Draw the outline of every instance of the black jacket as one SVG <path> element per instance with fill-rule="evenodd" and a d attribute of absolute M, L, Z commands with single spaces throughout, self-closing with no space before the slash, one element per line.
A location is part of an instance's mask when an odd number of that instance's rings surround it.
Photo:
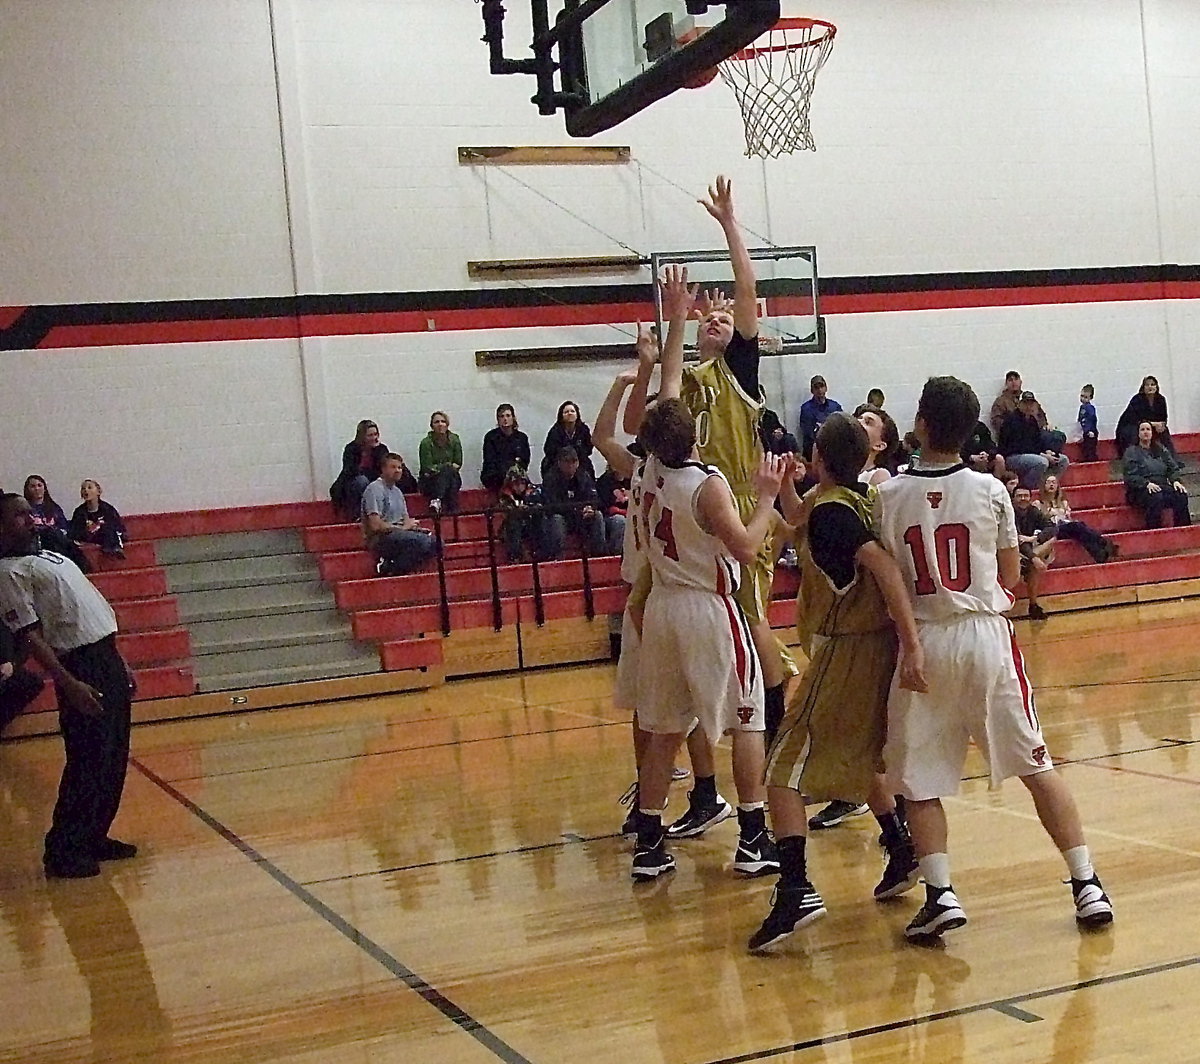
<path fill-rule="evenodd" d="M 329 490 L 331 499 L 339 508 L 343 503 L 345 486 L 351 481 L 361 474 L 365 474 L 369 482 L 380 477 L 382 463 L 390 449 L 383 443 L 378 444 L 372 449 L 370 466 L 364 471 L 361 466 L 362 446 L 355 441 L 351 441 L 344 447 L 342 459 L 342 468 Z M 401 483 L 402 491 L 410 490 Z M 417 490 L 414 481 L 413 492 Z"/>
<path fill-rule="evenodd" d="M 1006 457 L 1017 454 L 1041 454 L 1043 450 L 1041 439 L 1041 430 L 1035 418 L 1026 416 L 1019 411 L 1006 415 L 1001 423 L 998 444 L 1000 453 Z"/>
<path fill-rule="evenodd" d="M 486 488 L 499 491 L 509 470 L 517 465 L 528 471 L 531 455 L 529 440 L 526 434 L 518 429 L 514 429 L 511 434 L 506 435 L 497 427 L 486 433 L 483 442 L 483 462 L 481 474 L 481 481 Z"/>
<path fill-rule="evenodd" d="M 576 430 L 573 436 L 568 436 L 561 423 L 557 423 L 548 431 L 544 446 L 544 456 L 541 469 L 544 478 L 547 474 L 549 469 L 553 466 L 562 447 L 574 446 L 582 465 L 594 479 L 594 470 L 591 458 L 593 447 L 590 428 L 581 420 L 576 423 Z"/>

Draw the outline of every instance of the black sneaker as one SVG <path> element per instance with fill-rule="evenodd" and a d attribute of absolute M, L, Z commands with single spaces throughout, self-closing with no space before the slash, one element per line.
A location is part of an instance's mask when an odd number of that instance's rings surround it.
<path fill-rule="evenodd" d="M 644 846 L 639 843 L 634 852 L 631 869 L 631 877 L 635 880 L 649 880 L 675 870 L 675 859 L 665 848 L 665 833 L 659 836 L 655 844 L 651 846 Z"/>
<path fill-rule="evenodd" d="M 622 825 L 620 834 L 625 838 L 637 837 L 637 818 L 638 804 L 637 800 L 638 788 L 636 779 L 627 789 L 619 799 L 619 804 L 628 806 L 628 812 Z"/>
<path fill-rule="evenodd" d="M 910 847 L 903 851 L 891 854 L 880 881 L 874 889 L 873 896 L 878 901 L 894 898 L 907 892 L 915 887 L 920 880 L 919 865 Z"/>
<path fill-rule="evenodd" d="M 718 793 L 714 802 L 699 804 L 691 800 L 694 792 L 689 792 L 689 807 L 682 816 L 668 827 L 667 833 L 670 838 L 690 838 L 700 836 L 709 828 L 733 816 L 733 807 Z"/>
<path fill-rule="evenodd" d="M 867 804 L 861 804 L 835 799 L 829 803 L 809 820 L 809 829 L 816 830 L 834 827 L 851 817 L 865 814 L 869 808 Z"/>
<path fill-rule="evenodd" d="M 1070 879 L 1076 910 L 1076 920 L 1080 926 L 1089 929 L 1096 929 L 1112 923 L 1114 917 L 1112 904 L 1102 887 L 1098 878 L 1094 874 L 1089 880 Z"/>
<path fill-rule="evenodd" d="M 69 857 L 45 857 L 43 866 L 46 877 L 52 879 L 72 879 L 91 878 L 100 874 L 100 865 L 95 859 L 76 856 Z"/>
<path fill-rule="evenodd" d="M 947 931 L 959 928 L 966 924 L 967 919 L 951 887 L 937 888 L 926 884 L 926 902 L 904 931 L 906 938 L 916 940 L 937 938 Z"/>
<path fill-rule="evenodd" d="M 756 877 L 779 874 L 780 866 L 775 843 L 768 831 L 764 830 L 752 838 L 739 837 L 738 845 L 735 852 L 733 866 L 736 871 L 750 877 Z"/>
<path fill-rule="evenodd" d="M 93 851 L 93 856 L 99 861 L 109 861 L 131 859 L 137 855 L 138 849 L 134 844 L 106 837 Z"/>
<path fill-rule="evenodd" d="M 771 910 L 761 926 L 748 941 L 748 949 L 753 952 L 763 951 L 785 939 L 797 930 L 815 921 L 826 913 L 822 898 L 809 883 L 797 888 L 776 888 L 772 895 Z"/>

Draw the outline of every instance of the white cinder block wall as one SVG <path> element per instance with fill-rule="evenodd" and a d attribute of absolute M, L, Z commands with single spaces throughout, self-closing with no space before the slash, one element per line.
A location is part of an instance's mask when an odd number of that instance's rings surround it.
<path fill-rule="evenodd" d="M 490 168 L 459 166 L 459 144 L 567 144 L 561 117 L 541 118 L 529 102 L 532 80 L 489 76 L 478 5 L 462 1 L 196 0 L 0 0 L 0 140 L 0 207 L 5 253 L 0 259 L 0 306 L 343 293 L 457 291 L 495 286 L 466 278 L 467 259 L 712 247 L 721 234 L 694 199 L 718 170 L 734 177 L 743 223 L 779 244 L 817 243 L 824 276 L 1199 263 L 1200 7 L 1188 0 L 1015 0 L 953 5 L 925 0 L 784 4 L 788 14 L 826 14 L 840 29 L 812 107 L 819 152 L 763 162 L 742 157 L 740 115 L 724 85 L 674 95 L 596 141 L 633 147 L 631 166 Z M 578 400 L 590 421 L 615 366 L 477 370 L 475 349 L 618 341 L 614 328 L 591 326 L 0 352 L 0 484 L 18 488 L 26 472 L 43 472 L 66 504 L 80 476 L 97 475 L 114 503 L 131 512 L 321 497 L 357 419 L 372 416 L 413 463 L 431 409 L 448 409 L 467 450 L 467 480 L 478 475 L 479 443 L 499 402 L 512 400 L 537 449 L 561 399 Z M 878 384 L 903 424 L 928 373 L 953 371 L 974 383 L 986 408 L 1008 368 L 1020 369 L 1060 425 L 1073 419 L 1079 385 L 1091 380 L 1108 430 L 1145 372 L 1159 375 L 1178 430 L 1200 428 L 1200 312 L 1195 301 L 1158 301 L 830 315 L 828 354 L 768 361 L 763 375 L 773 402 L 792 422 L 812 372 L 823 372 L 834 396 L 850 406 Z M 511 2 L 509 54 L 523 54 L 522 2 Z"/>

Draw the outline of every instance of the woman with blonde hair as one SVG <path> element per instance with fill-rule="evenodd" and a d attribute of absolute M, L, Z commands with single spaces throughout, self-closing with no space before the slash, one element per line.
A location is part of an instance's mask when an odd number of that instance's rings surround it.
<path fill-rule="evenodd" d="M 1107 562 L 1116 557 L 1119 551 L 1118 545 L 1110 539 L 1101 535 L 1085 523 L 1073 519 L 1069 503 L 1055 474 L 1048 474 L 1044 481 L 1039 493 L 1038 504 L 1044 515 L 1055 522 L 1054 538 L 1061 540 L 1072 540 L 1079 543 L 1096 562 Z"/>
<path fill-rule="evenodd" d="M 69 537 L 79 543 L 90 543 L 98 545 L 103 553 L 119 558 L 124 558 L 123 541 L 126 531 L 122 517 L 112 505 L 102 499 L 102 487 L 96 479 L 88 478 L 82 481 L 80 489 L 81 503 L 74 511 L 69 526 Z"/>

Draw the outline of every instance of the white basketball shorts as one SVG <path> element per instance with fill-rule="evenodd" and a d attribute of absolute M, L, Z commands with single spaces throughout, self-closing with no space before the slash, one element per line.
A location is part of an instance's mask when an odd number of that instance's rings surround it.
<path fill-rule="evenodd" d="M 969 740 L 974 740 L 989 763 L 992 787 L 1011 776 L 1025 776 L 1053 768 L 1041 730 L 1032 689 L 1011 623 L 1006 617 L 990 614 L 972 614 L 944 623 L 918 622 L 929 692 L 923 694 L 901 690 L 895 678 L 889 696 L 887 741 L 884 752 L 886 774 L 895 792 L 915 801 L 950 796 L 958 791 Z"/>
<path fill-rule="evenodd" d="M 640 639 L 628 608 L 623 611 L 620 650 L 617 664 L 613 692 L 613 702 L 615 708 L 633 711 L 637 709 L 638 666 L 640 647 Z"/>
<path fill-rule="evenodd" d="M 638 663 L 638 718 L 643 731 L 666 734 L 687 732 L 695 716 L 712 742 L 731 730 L 760 731 L 764 729 L 763 687 L 761 669 L 745 616 L 733 598 L 704 590 L 655 585 L 647 602 Z"/>

